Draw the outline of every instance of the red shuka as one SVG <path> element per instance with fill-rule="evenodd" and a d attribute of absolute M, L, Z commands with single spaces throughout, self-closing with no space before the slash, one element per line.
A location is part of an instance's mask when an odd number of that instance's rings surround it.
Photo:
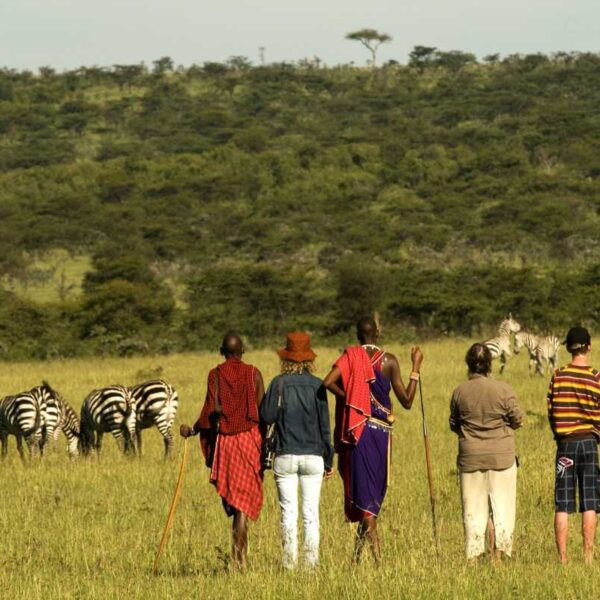
<path fill-rule="evenodd" d="M 346 396 L 344 401 L 339 410 L 336 410 L 336 442 L 352 444 L 357 444 L 360 438 L 366 422 L 371 415 L 370 382 L 376 379 L 370 357 L 362 346 L 358 345 L 347 348 L 335 364 L 340 370 L 344 389 Z"/>
<path fill-rule="evenodd" d="M 251 430 L 232 435 L 218 435 L 210 479 L 215 486 L 217 492 L 230 507 L 244 513 L 252 520 L 256 520 L 259 516 L 263 502 L 261 459 L 261 436 L 256 425 Z"/>
<path fill-rule="evenodd" d="M 248 430 L 258 423 L 259 419 L 256 394 L 256 375 L 257 369 L 253 366 L 245 363 L 237 358 L 231 357 L 217 367 L 211 370 L 208 376 L 207 392 L 205 402 L 195 427 L 197 430 L 210 428 L 209 416 L 215 411 L 215 382 L 218 373 L 219 389 L 219 398 L 222 409 L 220 424 L 220 432 L 224 434 L 233 434 Z"/>

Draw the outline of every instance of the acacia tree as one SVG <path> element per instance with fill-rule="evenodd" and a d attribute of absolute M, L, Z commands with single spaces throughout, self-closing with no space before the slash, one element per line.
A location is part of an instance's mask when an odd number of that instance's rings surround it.
<path fill-rule="evenodd" d="M 371 53 L 371 66 L 375 68 L 376 62 L 376 54 L 378 49 L 381 44 L 391 41 L 392 37 L 385 33 L 379 32 L 374 29 L 367 28 L 348 33 L 345 37 L 346 39 L 361 42 Z"/>

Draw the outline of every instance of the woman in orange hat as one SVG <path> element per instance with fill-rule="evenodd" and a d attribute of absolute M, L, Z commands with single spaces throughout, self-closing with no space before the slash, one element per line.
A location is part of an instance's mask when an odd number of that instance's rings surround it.
<path fill-rule="evenodd" d="M 285 567 L 293 570 L 298 560 L 297 523 L 298 517 L 298 485 L 300 485 L 302 500 L 302 517 L 304 529 L 304 561 L 307 566 L 316 567 L 319 559 L 319 503 L 322 478 L 329 479 L 333 472 L 333 458 L 334 452 L 331 440 L 327 395 L 320 379 L 313 375 L 315 354 L 310 347 L 310 336 L 302 331 L 287 334 L 286 347 L 278 351 L 281 362 L 281 374 L 274 378 L 261 405 L 261 418 L 267 425 L 275 423 L 277 440 L 274 467 L 274 473 L 281 511 L 281 527 L 283 542 L 283 562 Z"/>

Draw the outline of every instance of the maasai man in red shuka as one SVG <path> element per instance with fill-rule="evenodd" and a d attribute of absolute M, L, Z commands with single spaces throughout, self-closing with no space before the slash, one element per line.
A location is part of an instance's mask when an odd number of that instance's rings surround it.
<path fill-rule="evenodd" d="M 322 383 L 336 395 L 336 425 L 334 435 L 339 471 L 344 483 L 345 514 L 348 521 L 359 522 L 357 539 L 354 551 L 354 561 L 359 562 L 365 540 L 369 541 L 375 561 L 381 561 L 381 551 L 377 528 L 377 520 L 387 489 L 390 465 L 392 424 L 394 420 L 390 395 L 392 387 L 403 408 L 410 409 L 414 399 L 423 355 L 417 347 L 411 349 L 412 371 L 408 388 L 404 387 L 397 358 L 376 345 L 380 331 L 372 317 L 362 317 L 357 324 L 357 336 L 361 345 L 348 347 Z"/>
<path fill-rule="evenodd" d="M 208 377 L 207 394 L 200 416 L 192 428 L 186 425 L 181 425 L 180 432 L 183 438 L 200 433 L 202 451 L 211 470 L 210 478 L 222 500 L 227 515 L 233 517 L 233 559 L 240 565 L 244 565 L 247 553 L 247 537 L 248 519 L 256 520 L 260 513 L 263 501 L 261 459 L 261 439 L 258 408 L 264 396 L 264 386 L 261 372 L 255 367 L 240 360 L 244 351 L 242 339 L 235 333 L 231 332 L 224 337 L 221 350 L 226 361 L 210 371 Z M 211 421 L 217 416 L 219 422 L 218 433 L 215 438 Z"/>

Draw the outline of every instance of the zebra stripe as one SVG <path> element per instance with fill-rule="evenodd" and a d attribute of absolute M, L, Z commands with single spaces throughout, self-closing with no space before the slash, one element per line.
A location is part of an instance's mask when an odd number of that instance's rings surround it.
<path fill-rule="evenodd" d="M 61 430 L 67 439 L 67 450 L 70 457 L 76 457 L 79 453 L 78 449 L 80 430 L 79 418 L 73 409 L 59 393 L 55 390 L 45 381 L 44 385 L 49 392 L 49 396 L 47 404 L 45 419 L 44 435 L 42 441 L 42 447 L 51 444 L 56 449 L 60 432 Z"/>
<path fill-rule="evenodd" d="M 170 455 L 173 443 L 173 438 L 171 429 L 178 409 L 178 395 L 174 388 L 164 380 L 154 380 L 142 383 L 130 388 L 136 411 L 136 425 L 137 447 L 140 456 L 142 451 L 142 444 L 141 431 L 155 425 L 163 437 L 165 448 L 165 458 Z"/>
<path fill-rule="evenodd" d="M 22 444 L 23 437 L 27 445 L 30 457 L 35 456 L 40 448 L 40 442 L 42 438 L 48 397 L 48 392 L 42 385 L 27 392 L 5 397 L 0 404 L 0 440 L 2 447 L 2 457 L 7 456 L 8 446 L 8 435 L 15 435 L 17 442 L 17 448 L 22 460 L 25 460 Z"/>
<path fill-rule="evenodd" d="M 135 413 L 134 406 L 129 389 L 119 385 L 115 385 L 104 388 L 93 390 L 85 399 L 81 408 L 80 431 L 80 442 L 82 453 L 86 455 L 93 449 L 100 453 L 104 433 L 110 432 L 116 440 L 118 445 L 123 452 L 131 452 L 135 454 Z"/>
<path fill-rule="evenodd" d="M 536 349 L 538 344 L 539 338 L 537 335 L 531 332 L 524 331 L 520 331 L 515 334 L 514 354 L 519 354 L 521 348 L 527 348 L 529 361 L 528 364 L 528 371 L 531 376 L 532 370 L 537 373 L 538 363 L 536 353 Z"/>
<path fill-rule="evenodd" d="M 555 336 L 551 335 L 549 336 L 544 336 L 539 338 L 535 351 L 537 366 L 536 370 L 540 375 L 544 375 L 547 370 L 555 369 L 557 364 L 559 351 L 561 344 L 560 340 Z"/>
<path fill-rule="evenodd" d="M 498 328 L 498 336 L 484 341 L 483 343 L 490 351 L 492 355 L 492 359 L 498 359 L 500 364 L 500 373 L 502 373 L 511 354 L 511 333 L 516 333 L 520 331 L 520 324 L 509 314 L 500 324 Z"/>

